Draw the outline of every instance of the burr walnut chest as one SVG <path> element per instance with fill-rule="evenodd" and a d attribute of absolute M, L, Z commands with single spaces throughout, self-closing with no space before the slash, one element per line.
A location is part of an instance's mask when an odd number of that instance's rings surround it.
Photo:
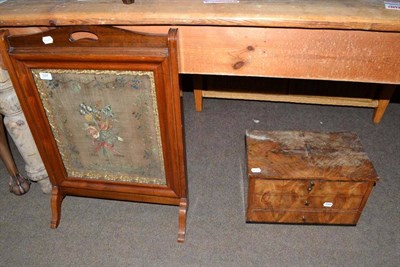
<path fill-rule="evenodd" d="M 273 132 L 261 131 L 248 131 L 246 135 L 248 176 L 249 180 L 248 203 L 246 218 L 248 222 L 291 223 L 308 224 L 335 224 L 356 225 L 373 187 L 378 178 L 373 166 L 363 149 L 361 143 L 356 134 L 347 132 L 333 133 L 326 133 L 291 131 L 277 131 Z"/>

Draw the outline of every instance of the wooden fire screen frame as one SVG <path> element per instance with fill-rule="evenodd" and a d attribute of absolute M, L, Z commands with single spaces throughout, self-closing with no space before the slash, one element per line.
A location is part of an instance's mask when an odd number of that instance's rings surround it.
<path fill-rule="evenodd" d="M 106 26 L 73 26 L 58 28 L 42 33 L 25 36 L 9 36 L 7 31 L 1 31 L 1 53 L 40 153 L 53 185 L 51 200 L 52 215 L 51 228 L 59 226 L 63 197 L 70 195 L 176 205 L 180 205 L 178 242 L 183 242 L 185 237 L 187 202 L 187 186 L 185 170 L 182 119 L 177 57 L 177 29 L 170 29 L 168 35 L 139 33 Z"/>

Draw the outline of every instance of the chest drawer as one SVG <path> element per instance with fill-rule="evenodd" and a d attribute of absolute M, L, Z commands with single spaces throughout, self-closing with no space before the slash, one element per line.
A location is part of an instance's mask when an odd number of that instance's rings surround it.
<path fill-rule="evenodd" d="M 339 195 L 323 195 L 323 191 L 320 195 L 312 195 L 308 196 L 292 194 L 281 194 L 268 191 L 262 194 L 255 194 L 253 198 L 252 207 L 256 209 L 281 210 L 324 210 L 328 211 L 337 210 L 358 210 L 362 202 L 363 196 L 359 195 L 350 196 L 338 194 Z"/>
<path fill-rule="evenodd" d="M 314 212 L 292 211 L 275 211 L 253 210 L 248 210 L 247 215 L 248 220 L 254 222 L 261 222 L 284 223 L 313 224 L 335 224 L 354 225 L 356 224 L 360 214 L 357 212 L 351 213 L 353 212 Z"/>
<path fill-rule="evenodd" d="M 263 195 L 267 193 L 284 194 L 290 194 L 300 196 L 319 196 L 334 195 L 357 196 L 363 196 L 367 190 L 369 186 L 369 182 L 344 182 L 340 181 L 304 180 L 273 180 L 255 179 L 254 192 L 257 195 Z"/>

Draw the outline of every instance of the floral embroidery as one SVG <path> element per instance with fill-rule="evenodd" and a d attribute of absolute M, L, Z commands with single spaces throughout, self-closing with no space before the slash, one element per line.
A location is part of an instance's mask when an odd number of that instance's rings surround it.
<path fill-rule="evenodd" d="M 85 122 L 84 124 L 87 135 L 92 139 L 92 143 L 94 147 L 96 152 L 98 152 L 101 150 L 104 156 L 109 157 L 109 152 L 112 152 L 113 155 L 124 156 L 115 149 L 114 144 L 118 141 L 123 143 L 123 139 L 115 133 L 115 129 L 113 129 L 111 122 L 115 120 L 115 115 L 112 110 L 112 106 L 108 105 L 101 109 L 99 109 L 95 106 L 87 105 L 84 103 L 80 103 L 80 114 L 84 116 Z"/>
<path fill-rule="evenodd" d="M 140 80 L 136 79 L 134 79 L 133 81 L 132 79 L 130 86 L 131 84 L 131 88 L 137 90 L 140 88 Z"/>

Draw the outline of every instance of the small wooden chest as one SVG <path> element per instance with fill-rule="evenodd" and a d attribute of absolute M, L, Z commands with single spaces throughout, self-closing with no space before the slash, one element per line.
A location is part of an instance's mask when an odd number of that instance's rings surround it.
<path fill-rule="evenodd" d="M 246 135 L 248 176 L 249 180 L 248 203 L 246 218 L 248 222 L 292 223 L 309 224 L 337 224 L 356 225 L 373 187 L 378 178 L 373 166 L 364 151 L 356 134 L 347 132 L 333 133 L 326 133 L 291 131 L 277 131 L 273 132 L 261 131 L 248 131 Z"/>

